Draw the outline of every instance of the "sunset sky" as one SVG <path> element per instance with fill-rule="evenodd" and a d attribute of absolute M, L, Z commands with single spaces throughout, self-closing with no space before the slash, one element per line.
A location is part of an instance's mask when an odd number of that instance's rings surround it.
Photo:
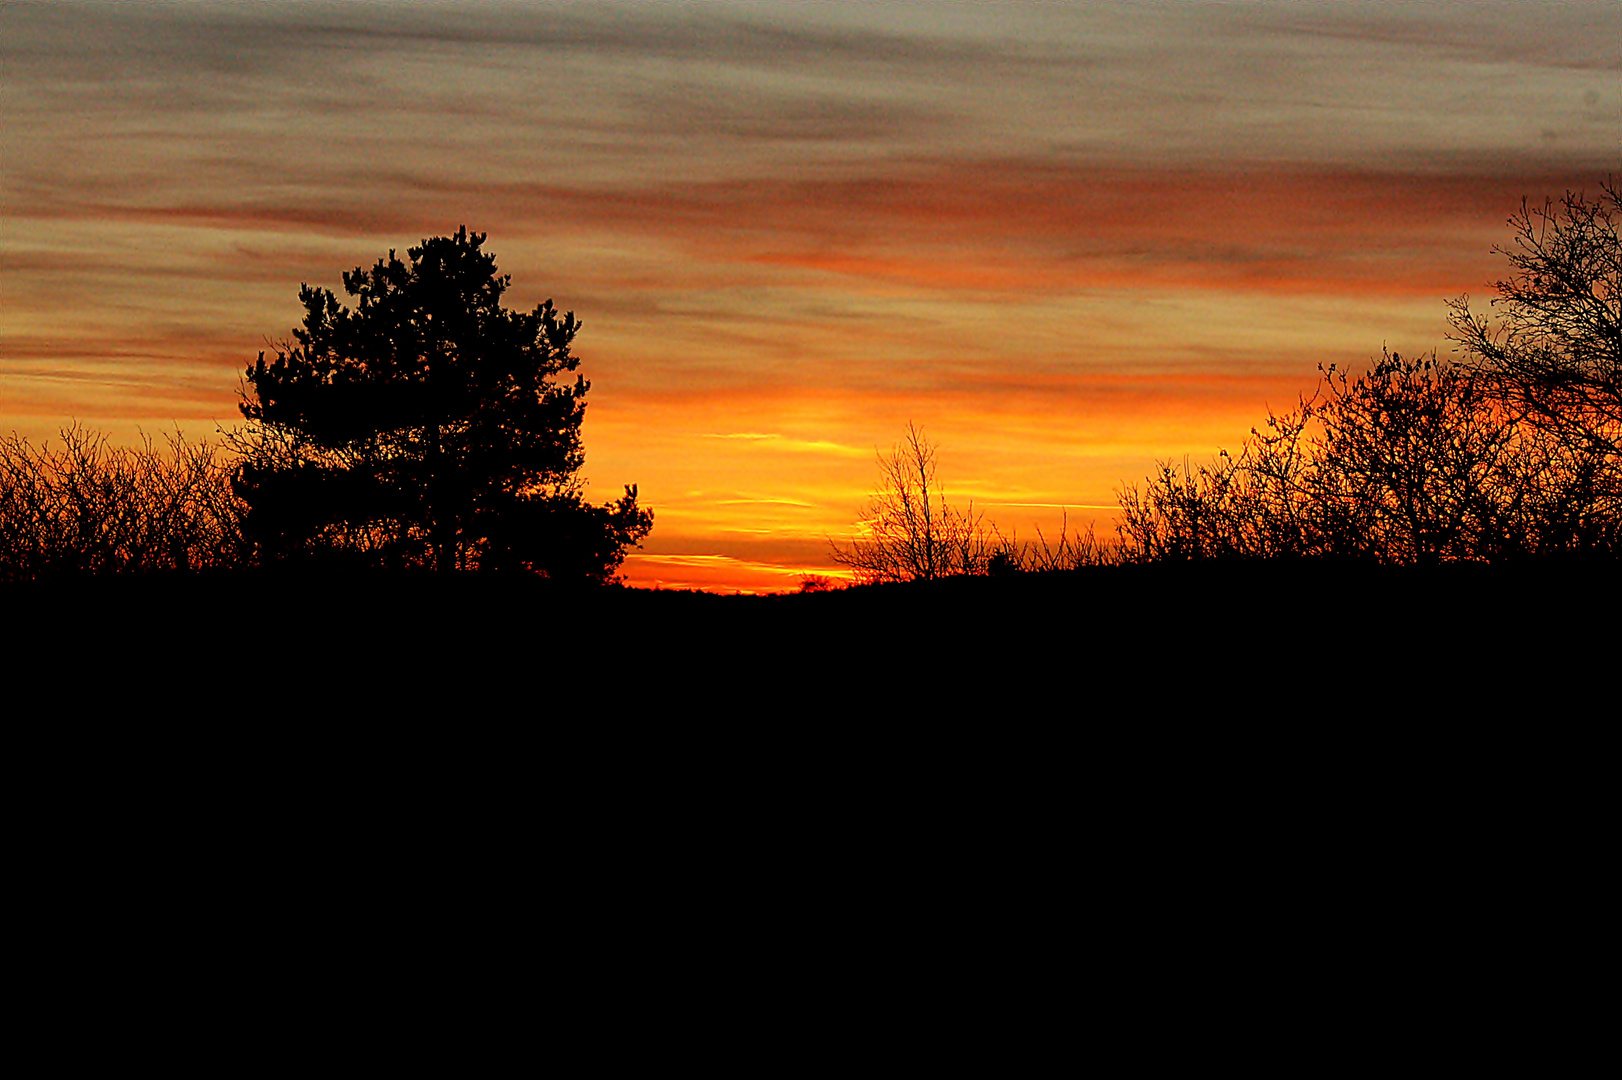
<path fill-rule="evenodd" d="M 463 226 L 485 233 L 520 309 L 550 298 L 585 324 L 575 346 L 592 387 L 583 435 L 594 502 L 636 482 L 656 528 L 624 570 L 632 584 L 755 590 L 794 588 L 803 572 L 831 573 L 827 539 L 848 536 L 877 477 L 876 458 L 912 420 L 937 444 L 948 495 L 1023 538 L 1068 519 L 1109 531 L 1117 486 L 1144 478 L 1158 458 L 1206 458 L 1314 385 L 1318 363 L 1364 364 L 1383 349 L 1447 352 L 1444 299 L 1466 293 L 1486 307 L 1511 211 L 1622 172 L 1622 2 L 1058 2 L 152 3 L 0 3 L 0 427 L 40 441 L 73 418 L 126 440 L 177 425 L 197 436 L 234 423 L 241 370 L 298 323 L 300 282 L 341 290 L 341 272 Z"/>

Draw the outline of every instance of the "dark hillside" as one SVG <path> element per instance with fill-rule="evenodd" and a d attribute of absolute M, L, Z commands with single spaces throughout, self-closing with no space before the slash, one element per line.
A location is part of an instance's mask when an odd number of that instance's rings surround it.
<path fill-rule="evenodd" d="M 1610 570 L 1545 564 L 1527 570 L 1136 566 L 763 597 L 629 590 L 561 591 L 532 578 L 248 573 L 6 586 L 6 706 L 19 764 L 43 780 L 37 811 L 145 866 L 153 845 L 174 845 L 190 874 L 239 856 L 305 866 L 314 851 L 346 875 L 364 858 L 413 859 L 420 850 L 457 854 L 457 883 L 528 874 L 629 919 L 673 882 L 770 872 L 771 886 L 799 895 L 811 866 L 866 880 L 939 879 L 942 888 L 1018 889 L 1068 904 L 1115 896 L 1126 914 L 1191 926 L 1262 884 L 1280 900 L 1246 908 L 1245 919 L 1309 918 L 1326 896 L 1405 919 L 1391 899 L 1474 874 L 1567 863 L 1602 788 L 1592 779 L 1615 727 L 1618 579 Z M 609 896 L 600 884 L 630 876 L 639 884 Z"/>
<path fill-rule="evenodd" d="M 89 655 L 148 671 L 154 679 L 240 684 L 246 695 L 231 708 L 254 708 L 299 685 L 348 696 L 363 710 L 389 697 L 410 706 L 449 696 L 476 710 L 518 693 L 500 712 L 519 719 L 536 692 L 586 695 L 576 710 L 624 709 L 650 719 L 677 707 L 740 711 L 764 717 L 848 703 L 848 716 L 984 709 L 999 715 L 1161 715 L 1226 704 L 1259 715 L 1463 708 L 1468 701 L 1505 703 L 1540 690 L 1550 710 L 1562 709 L 1559 692 L 1615 678 L 1619 578 L 1612 566 L 1386 568 L 1209 564 L 1099 567 L 1061 573 L 969 577 L 782 596 L 738 596 L 628 589 L 557 589 L 531 577 L 368 573 L 327 575 L 266 571 L 70 580 L 6 586 L 3 594 L 17 662 L 93 667 Z"/>

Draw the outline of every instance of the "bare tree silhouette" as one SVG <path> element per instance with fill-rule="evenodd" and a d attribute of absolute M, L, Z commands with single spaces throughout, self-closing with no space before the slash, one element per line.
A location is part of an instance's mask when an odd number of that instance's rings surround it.
<path fill-rule="evenodd" d="M 877 455 L 881 483 L 859 515 L 863 536 L 845 544 L 829 541 L 834 561 L 851 569 L 858 583 L 928 580 L 965 575 L 1063 570 L 1119 562 L 1118 548 L 1099 542 L 1090 528 L 1072 533 L 1067 516 L 1057 536 L 1050 539 L 1037 529 L 1037 541 L 1020 542 L 1016 534 L 1004 535 L 970 504 L 963 510 L 948 502 L 937 474 L 938 448 L 911 422 L 888 454 Z"/>
<path fill-rule="evenodd" d="M 877 455 L 881 482 L 859 516 L 864 536 L 846 544 L 830 542 L 834 561 L 851 569 L 859 582 L 928 580 L 983 571 L 993 550 L 980 516 L 974 513 L 972 504 L 963 512 L 948 503 L 937 475 L 937 449 L 911 421 L 890 453 Z"/>

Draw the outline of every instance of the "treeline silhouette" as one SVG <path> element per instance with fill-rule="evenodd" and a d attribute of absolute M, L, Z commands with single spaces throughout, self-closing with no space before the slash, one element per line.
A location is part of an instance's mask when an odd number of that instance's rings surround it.
<path fill-rule="evenodd" d="M 0 437 L 0 580 L 222 570 L 311 562 L 333 569 L 518 570 L 540 578 L 605 583 L 653 523 L 630 486 L 621 500 L 596 508 L 582 501 L 580 425 L 588 383 L 555 381 L 578 364 L 569 349 L 580 324 L 546 304 L 525 315 L 500 306 L 506 283 L 477 235 L 462 231 L 344 276 L 354 311 L 324 290 L 302 289 L 306 319 L 295 340 L 248 370 L 242 391 L 246 427 L 229 434 L 226 450 L 178 435 L 127 450 L 78 425 L 63 430 L 60 449 Z M 1317 387 L 1286 414 L 1270 414 L 1237 451 L 1198 466 L 1161 462 L 1158 474 L 1120 490 L 1118 536 L 1106 542 L 1087 530 L 1023 541 L 943 497 L 934 447 L 914 425 L 880 462 L 880 485 L 862 514 L 862 535 L 831 550 L 858 583 L 912 582 L 1138 564 L 1354 563 L 1373 567 L 1615 560 L 1622 552 L 1622 252 L 1618 187 L 1607 180 L 1595 202 L 1576 192 L 1512 216 L 1511 277 L 1495 284 L 1494 319 L 1475 314 L 1464 297 L 1450 303 L 1455 359 L 1385 353 L 1364 373 L 1321 368 Z M 829 579 L 808 575 L 802 591 L 828 592 Z"/>
<path fill-rule="evenodd" d="M 880 485 L 861 515 L 862 537 L 831 549 L 859 582 L 874 583 L 1121 564 L 1329 561 L 1398 566 L 1604 559 L 1622 556 L 1622 244 L 1618 244 L 1619 190 L 1607 180 L 1595 202 L 1576 192 L 1512 216 L 1513 247 L 1501 248 L 1514 272 L 1494 285 L 1496 321 L 1472 312 L 1466 296 L 1448 305 L 1457 359 L 1409 358 L 1387 351 L 1362 374 L 1321 367 L 1318 387 L 1287 414 L 1269 414 L 1236 454 L 1222 450 L 1210 464 L 1161 462 L 1158 474 L 1121 490 L 1117 543 L 1101 543 L 1089 532 L 1023 543 L 1005 537 L 971 507 L 962 511 L 943 496 L 936 472 L 936 448 L 912 425 L 880 464 Z"/>
<path fill-rule="evenodd" d="M 1286 415 L 1270 415 L 1236 455 L 1223 451 L 1210 465 L 1162 464 L 1157 476 L 1122 491 L 1120 531 L 1127 561 L 1295 559 L 1309 558 L 1408 565 L 1622 554 L 1622 517 L 1617 513 L 1622 477 L 1615 446 L 1602 450 L 1570 438 L 1508 401 L 1496 381 L 1483 372 L 1388 353 L 1363 376 L 1328 369 L 1316 390 Z"/>
<path fill-rule="evenodd" d="M 1123 555 L 1132 561 L 1293 559 L 1310 558 L 1413 565 L 1581 557 L 1615 559 L 1622 551 L 1622 244 L 1618 241 L 1619 195 L 1615 180 L 1604 182 L 1595 202 L 1575 192 L 1537 208 L 1525 204 L 1511 219 L 1513 246 L 1496 249 L 1508 259 L 1513 274 L 1494 284 L 1496 320 L 1472 312 L 1466 296 L 1448 304 L 1457 360 L 1407 359 L 1389 351 L 1364 374 L 1325 370 L 1315 391 L 1285 416 L 1270 415 L 1236 456 L 1223 451 L 1213 463 L 1195 468 L 1163 463 L 1157 476 L 1121 492 Z"/>
<path fill-rule="evenodd" d="M 14 434 L 0 441 L 0 581 L 290 567 L 327 574 L 366 570 L 500 570 L 578 584 L 612 581 L 625 553 L 652 528 L 652 513 L 639 505 L 634 485 L 606 506 L 584 501 L 582 425 L 588 382 L 558 378 L 579 366 L 570 346 L 581 324 L 546 301 L 530 312 L 509 311 L 500 301 L 510 282 L 482 246 L 485 236 L 462 229 L 343 276 L 353 309 L 323 288 L 301 287 L 304 321 L 268 364 L 262 352 L 239 386 L 244 423 L 225 433 L 224 447 L 171 435 L 165 450 L 146 437 L 138 448 L 113 448 L 105 435 L 73 424 L 61 432 L 61 446 L 35 446 Z"/>

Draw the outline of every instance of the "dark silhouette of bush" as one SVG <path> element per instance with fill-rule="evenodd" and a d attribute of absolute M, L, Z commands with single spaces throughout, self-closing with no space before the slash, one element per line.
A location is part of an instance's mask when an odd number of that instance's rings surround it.
<path fill-rule="evenodd" d="M 1146 485 L 1121 490 L 1121 534 L 1129 560 L 1150 562 L 1208 559 L 1331 559 L 1399 565 L 1427 565 L 1458 561 L 1492 562 L 1573 554 L 1613 556 L 1622 550 L 1622 531 L 1607 492 L 1615 482 L 1615 470 L 1507 406 L 1486 378 L 1459 367 L 1387 354 L 1362 376 L 1326 371 L 1317 390 L 1286 415 L 1268 415 L 1265 430 L 1254 430 L 1237 457 L 1224 451 L 1210 465 L 1177 468 L 1167 462 Z"/>
<path fill-rule="evenodd" d="M 60 431 L 60 447 L 36 446 L 14 434 L 0 438 L 0 580 L 13 582 L 73 575 L 94 575 L 232 568 L 248 564 L 252 551 L 243 531 L 244 505 L 230 492 L 229 467 L 212 443 L 187 441 L 178 431 L 167 436 L 165 449 L 146 436 L 136 448 L 109 447 L 106 435 L 74 425 Z"/>
<path fill-rule="evenodd" d="M 1397 564 L 1424 564 L 1457 559 L 1488 559 L 1503 554 L 1518 528 L 1514 466 L 1514 427 L 1469 373 L 1436 365 L 1435 358 L 1413 361 L 1388 353 L 1367 373 L 1355 378 L 1334 369 L 1323 373 L 1318 389 L 1287 415 L 1269 415 L 1264 430 L 1255 429 L 1237 457 L 1225 451 L 1210 465 L 1179 470 L 1166 463 L 1147 487 L 1122 491 L 1122 535 L 1131 558 L 1140 561 L 1209 559 L 1332 558 Z"/>
<path fill-rule="evenodd" d="M 263 353 L 243 381 L 241 411 L 249 424 L 230 436 L 241 458 L 234 488 L 249 506 L 247 529 L 273 559 L 341 556 L 377 566 L 530 570 L 558 580 L 604 581 L 613 577 L 627 545 L 637 544 L 651 529 L 652 513 L 637 506 L 635 487 L 606 508 L 586 505 L 578 473 L 585 459 L 580 433 L 589 383 L 577 376 L 571 385 L 556 378 L 579 366 L 570 349 L 580 326 L 571 312 L 560 316 L 549 300 L 527 314 L 500 305 L 507 284 L 479 235 L 463 229 L 453 236 L 426 239 L 402 261 L 391 251 L 388 258 L 342 276 L 355 308 L 344 307 L 329 290 L 302 286 L 303 324 L 267 364 Z"/>
<path fill-rule="evenodd" d="M 1270 415 L 1236 457 L 1224 451 L 1210 464 L 1194 469 L 1162 463 L 1159 477 L 1121 491 L 1121 535 L 1131 561 L 1215 559 L 1324 558 L 1407 565 L 1460 561 L 1489 562 L 1573 554 L 1614 556 L 1622 551 L 1622 530 L 1611 495 L 1617 481 L 1616 463 L 1589 453 L 1508 407 L 1479 374 L 1428 359 L 1414 362 L 1389 353 L 1362 377 L 1329 370 L 1313 395 L 1285 416 Z"/>
<path fill-rule="evenodd" d="M 1132 561 L 1330 559 L 1408 565 L 1622 554 L 1622 309 L 1622 256 L 1616 227 L 1617 189 L 1608 183 L 1598 204 L 1571 193 L 1559 204 L 1512 217 L 1518 247 L 1506 252 L 1517 273 L 1496 286 L 1504 323 L 1496 327 L 1470 313 L 1466 299 L 1452 302 L 1454 336 L 1465 358 L 1453 364 L 1386 353 L 1363 375 L 1323 370 L 1317 390 L 1284 416 L 1270 414 L 1236 457 L 1226 452 L 1199 468 L 1161 463 L 1159 475 L 1121 491 L 1123 554 Z"/>

